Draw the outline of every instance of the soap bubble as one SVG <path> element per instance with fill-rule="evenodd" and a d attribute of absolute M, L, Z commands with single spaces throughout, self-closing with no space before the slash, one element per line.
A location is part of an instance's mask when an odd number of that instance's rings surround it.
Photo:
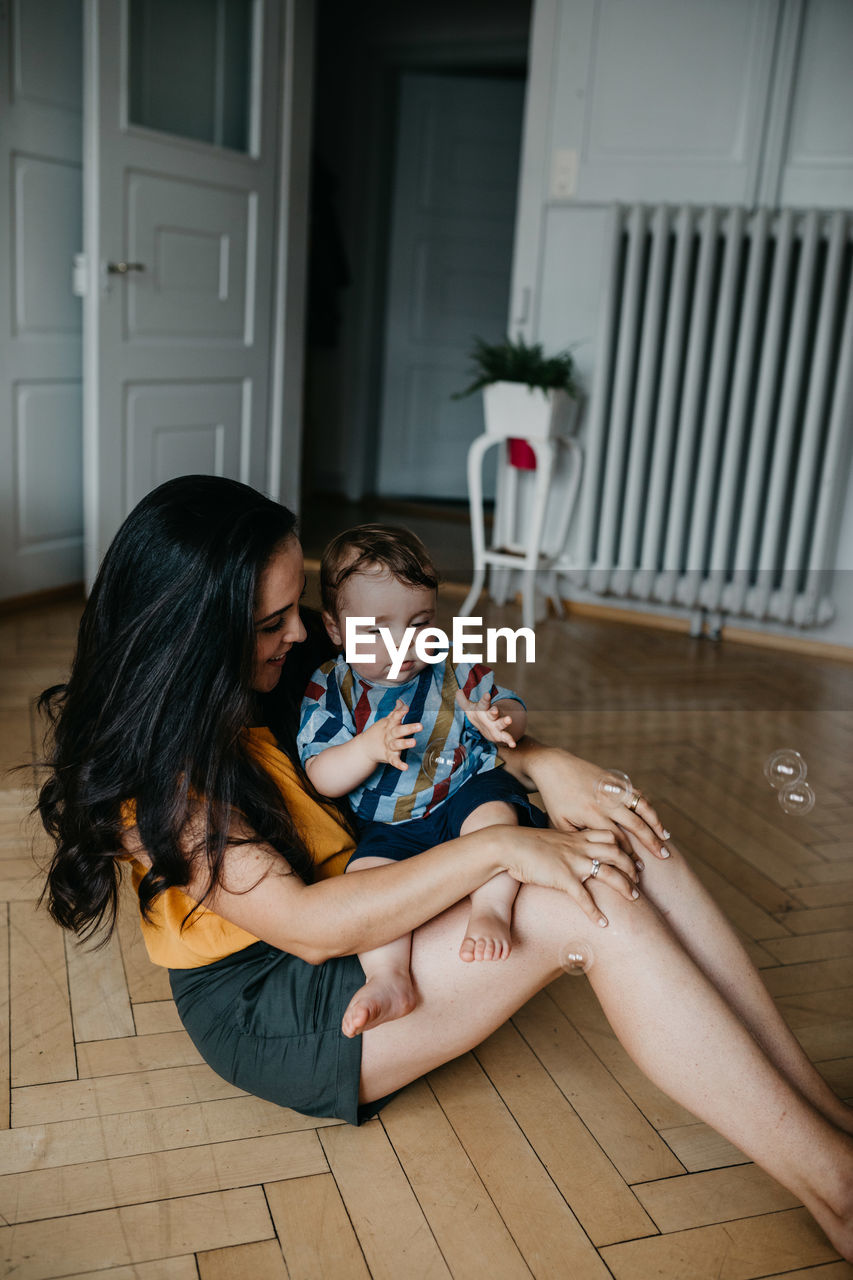
<path fill-rule="evenodd" d="M 422 756 L 422 767 L 427 776 L 434 777 L 442 775 L 447 776 L 455 768 L 461 767 L 467 758 L 467 750 L 461 743 L 454 748 L 443 742 L 435 742 L 428 745 Z"/>
<path fill-rule="evenodd" d="M 592 966 L 594 957 L 591 949 L 586 942 L 573 942 L 566 945 L 560 953 L 560 965 L 565 972 L 574 976 L 579 976 L 587 973 Z"/>
<path fill-rule="evenodd" d="M 766 779 L 774 789 L 779 790 L 806 777 L 807 771 L 806 762 L 800 753 L 793 749 L 779 749 L 770 755 L 764 765 L 764 771 Z"/>
<path fill-rule="evenodd" d="M 633 796 L 633 787 L 629 776 L 621 770 L 611 769 L 596 782 L 595 791 L 596 799 L 603 804 L 624 803 L 629 804 Z"/>
<path fill-rule="evenodd" d="M 788 748 L 778 750 L 771 754 L 765 763 L 764 772 L 769 783 L 777 792 L 780 806 L 787 815 L 804 815 L 810 812 L 815 804 L 815 795 L 811 786 L 805 781 L 807 773 L 807 765 L 802 755 L 794 749 Z"/>
<path fill-rule="evenodd" d="M 810 812 L 815 804 L 815 794 L 808 782 L 801 778 L 782 787 L 778 794 L 779 803 L 786 814 L 793 815 L 804 815 Z"/>

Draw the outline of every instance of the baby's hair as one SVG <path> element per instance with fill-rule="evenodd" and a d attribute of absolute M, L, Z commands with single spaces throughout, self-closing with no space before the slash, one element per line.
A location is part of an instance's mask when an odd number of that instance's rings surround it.
<path fill-rule="evenodd" d="M 331 540 L 323 552 L 320 575 L 322 609 L 337 618 L 337 602 L 340 589 L 349 578 L 369 566 L 383 567 L 399 582 L 434 590 L 438 588 L 439 577 L 426 546 L 413 532 L 401 526 L 377 524 L 363 524 L 343 532 Z"/>

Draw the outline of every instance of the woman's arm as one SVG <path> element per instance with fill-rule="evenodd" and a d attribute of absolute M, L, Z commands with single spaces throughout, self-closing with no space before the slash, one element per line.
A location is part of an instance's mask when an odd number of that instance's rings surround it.
<path fill-rule="evenodd" d="M 563 749 L 546 745 L 526 735 L 514 749 L 499 748 L 505 767 L 525 786 L 540 793 L 552 824 L 562 830 L 604 829 L 611 832 L 621 847 L 630 853 L 631 847 L 626 833 L 631 833 L 649 853 L 659 858 L 668 856 L 662 842 L 670 838 L 649 801 L 642 796 L 634 811 L 624 804 L 603 804 L 596 792 L 597 782 L 607 774 L 606 770 Z"/>
<path fill-rule="evenodd" d="M 369 950 L 390 941 L 434 917 L 501 872 L 508 871 L 516 880 L 560 889 L 567 893 L 592 920 L 607 924 L 586 886 L 594 857 L 601 861 L 599 879 L 631 898 L 637 876 L 633 863 L 607 831 L 570 832 L 505 826 L 487 828 L 439 845 L 409 860 L 306 884 L 269 847 L 255 844 L 233 846 L 226 855 L 223 882 L 205 901 L 206 907 L 263 940 L 315 964 L 330 957 Z M 207 888 L 206 872 L 199 870 L 186 888 L 191 897 L 201 900 Z"/>

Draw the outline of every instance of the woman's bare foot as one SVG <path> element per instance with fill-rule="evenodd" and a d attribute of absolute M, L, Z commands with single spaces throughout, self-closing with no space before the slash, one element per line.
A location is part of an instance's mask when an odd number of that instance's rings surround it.
<path fill-rule="evenodd" d="M 389 970 L 368 977 L 367 982 L 353 995 L 342 1020 L 342 1033 L 351 1038 L 375 1026 L 404 1017 L 416 1007 L 416 996 L 409 971 Z"/>
<path fill-rule="evenodd" d="M 466 935 L 460 948 L 459 957 L 466 962 L 485 960 L 502 960 L 508 957 L 512 948 L 510 923 L 511 919 L 511 907 L 492 906 L 488 907 L 476 905 L 472 909 L 467 928 Z"/>

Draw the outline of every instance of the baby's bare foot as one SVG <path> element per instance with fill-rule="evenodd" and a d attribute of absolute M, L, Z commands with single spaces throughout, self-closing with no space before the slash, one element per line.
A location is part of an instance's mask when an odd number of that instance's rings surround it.
<path fill-rule="evenodd" d="M 462 960 L 468 962 L 506 959 L 510 954 L 512 947 L 510 925 L 510 912 L 497 909 L 475 906 L 472 910 L 467 929 L 459 954 Z"/>
<path fill-rule="evenodd" d="M 408 972 L 390 971 L 371 976 L 352 998 L 342 1020 L 342 1033 L 351 1038 L 382 1023 L 398 1019 L 410 1013 L 417 1003 L 411 977 Z"/>

